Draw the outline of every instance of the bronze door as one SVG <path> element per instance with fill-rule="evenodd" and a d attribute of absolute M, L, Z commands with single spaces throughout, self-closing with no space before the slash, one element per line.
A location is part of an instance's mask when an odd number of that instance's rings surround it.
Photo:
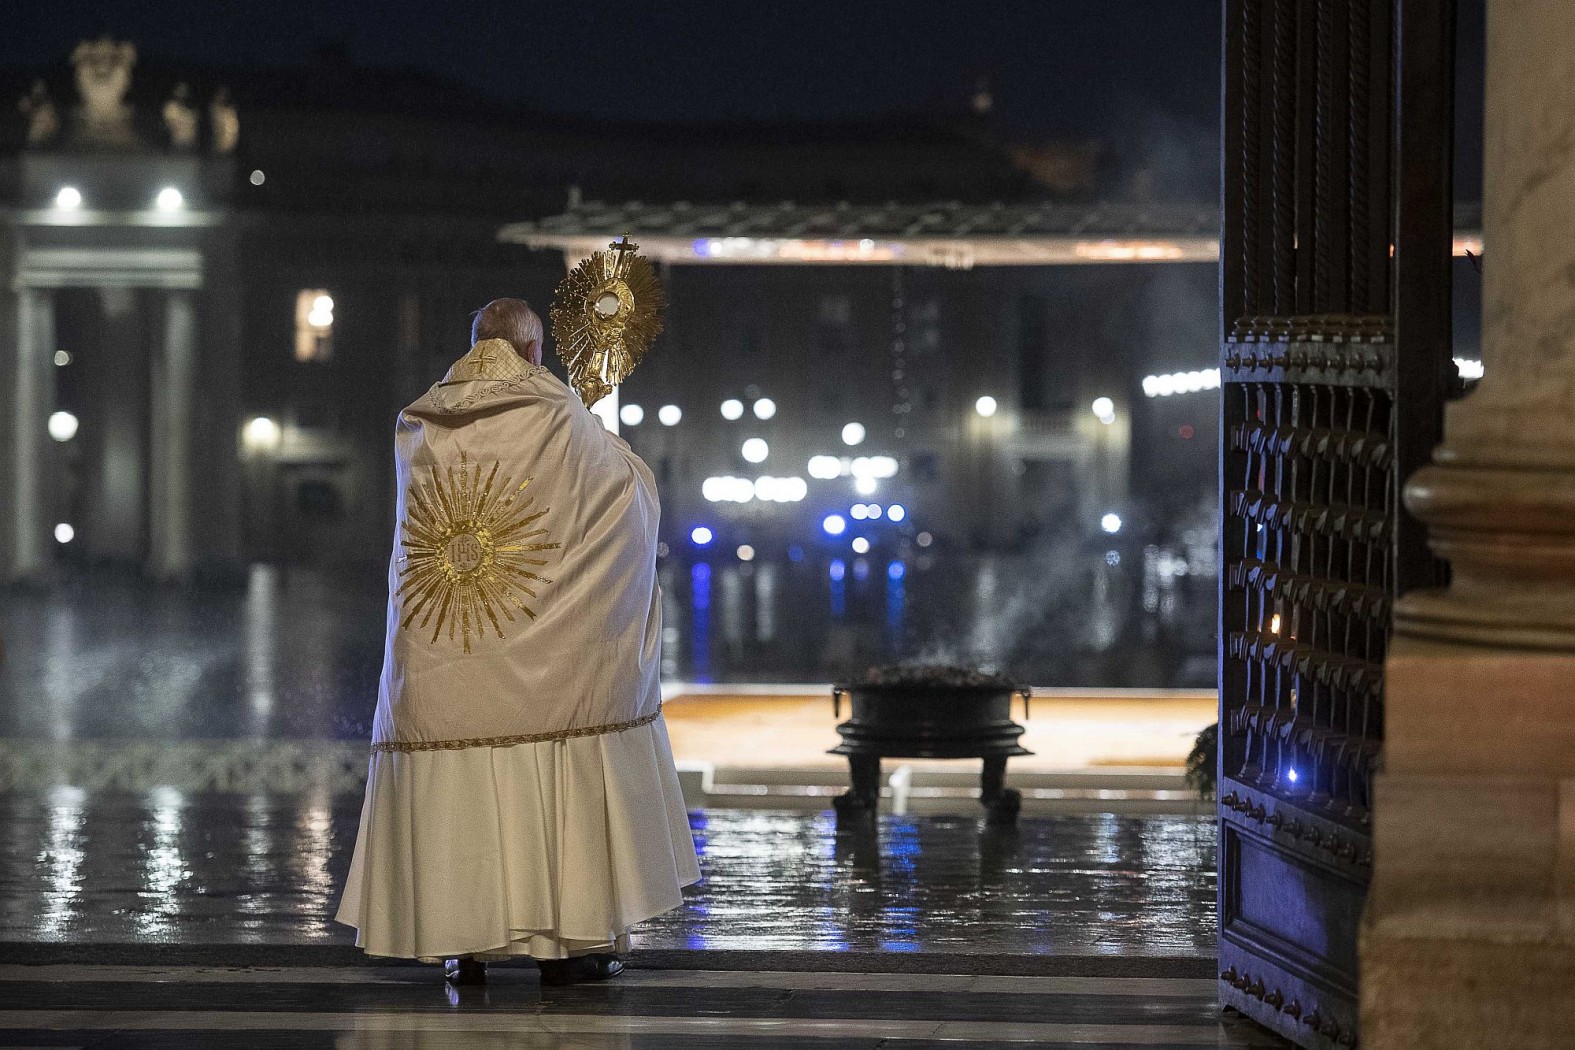
<path fill-rule="evenodd" d="M 1220 1000 L 1305 1047 L 1353 1046 L 1356 1038 L 1357 931 L 1371 869 L 1371 785 L 1383 738 L 1383 665 L 1395 596 L 1436 579 L 1421 528 L 1400 506 L 1401 485 L 1440 439 L 1443 393 L 1455 372 L 1449 346 L 1453 47 L 1453 0 L 1224 0 L 1221 379 L 1222 383 L 1219 826 Z"/>

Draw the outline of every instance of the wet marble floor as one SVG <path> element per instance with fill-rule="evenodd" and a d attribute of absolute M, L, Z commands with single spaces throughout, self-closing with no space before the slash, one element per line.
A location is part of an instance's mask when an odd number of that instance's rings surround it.
<path fill-rule="evenodd" d="M 1278 1050 L 1289 1045 L 1216 1008 L 1212 980 L 1179 978 L 993 977 L 938 975 L 634 970 L 607 984 L 542 989 L 531 967 L 495 967 L 485 988 L 449 989 L 428 969 L 0 966 L 0 1047 L 90 1047 L 96 1050 L 185 1050 L 189 1048 L 332 1048 L 336 1050 L 546 1050 L 977 1050 L 1029 1046 L 1122 1050 L 1210 1046 L 1235 1050 Z"/>
<path fill-rule="evenodd" d="M 641 927 L 635 943 L 646 951 L 862 953 L 885 960 L 914 954 L 1187 959 L 1207 973 L 1216 938 L 1213 824 L 1195 817 L 1086 815 L 1023 818 L 1015 829 L 990 828 L 978 816 L 883 816 L 875 830 L 839 830 L 832 814 L 700 809 L 690 816 L 704 874 L 680 908 Z M 57 787 L 41 791 L 0 793 L 0 946 L 212 945 L 342 948 L 350 943 L 350 931 L 331 922 L 353 842 L 360 798 L 343 794 L 188 794 L 168 788 L 136 793 Z"/>

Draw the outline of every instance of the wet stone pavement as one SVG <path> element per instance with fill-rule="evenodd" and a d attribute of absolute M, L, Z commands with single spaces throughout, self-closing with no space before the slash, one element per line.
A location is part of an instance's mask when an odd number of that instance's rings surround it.
<path fill-rule="evenodd" d="M 445 988 L 429 969 L 150 967 L 0 966 L 0 1047 L 90 1047 L 94 1050 L 186 1050 L 190 1048 L 332 1048 L 336 1050 L 547 1050 L 1003 1050 L 1027 1046 L 1093 1050 L 1162 1050 L 1205 1046 L 1235 1050 L 1281 1050 L 1288 1045 L 1237 1017 L 1221 1016 L 1213 1002 L 1213 981 L 1187 978 L 981 977 L 963 975 L 633 970 L 606 984 L 544 989 L 528 967 L 495 968 L 484 988 Z"/>
<path fill-rule="evenodd" d="M 681 908 L 639 929 L 629 972 L 609 983 L 547 989 L 527 962 L 492 967 L 485 988 L 454 988 L 430 966 L 370 965 L 331 918 L 349 857 L 360 801 L 354 794 L 321 792 L 258 794 L 101 791 L 58 787 L 0 795 L 0 1047 L 166 1050 L 209 1048 L 373 1050 L 998 1050 L 1028 1046 L 1089 1050 L 1149 1050 L 1205 1046 L 1235 1050 L 1286 1050 L 1287 1044 L 1218 1008 L 1215 998 L 1213 827 L 1197 817 L 1024 817 L 1016 829 L 986 826 L 980 818 L 883 816 L 877 825 L 839 831 L 832 814 L 721 810 L 690 814 L 704 874 Z"/>
<path fill-rule="evenodd" d="M 496 967 L 486 989 L 447 989 L 433 967 L 370 964 L 332 919 L 353 846 L 381 643 L 383 591 L 314 574 L 260 572 L 241 590 L 173 591 L 123 581 L 0 598 L 0 629 L 12 652 L 0 688 L 0 1047 L 205 1048 L 704 1050 L 990 1050 L 1027 1045 L 1107 1050 L 1166 1047 L 1284 1048 L 1284 1044 L 1216 1007 L 1214 825 L 1202 816 L 1024 816 L 1016 828 L 988 827 L 979 816 L 881 816 L 878 825 L 839 829 L 831 813 L 711 809 L 690 813 L 703 874 L 680 908 L 637 929 L 630 973 L 606 985 L 543 989 L 529 964 Z M 698 675 L 700 654 L 731 674 L 760 656 L 730 637 L 728 602 L 747 593 L 719 574 L 715 619 L 693 594 L 672 621 L 680 674 Z M 846 621 L 826 628 L 858 659 L 865 635 L 894 644 L 893 611 L 923 620 L 925 572 L 915 565 L 910 606 L 889 600 L 905 574 L 860 574 L 852 566 Z M 831 677 L 826 665 L 792 663 L 792 645 L 764 654 L 814 681 Z M 862 620 L 859 586 L 885 586 L 881 616 Z M 1002 605 L 988 588 L 990 573 L 978 576 L 981 608 Z M 1002 639 L 1017 630 L 1002 619 L 985 625 Z M 755 594 L 755 635 L 767 605 Z"/>
<path fill-rule="evenodd" d="M 1213 824 L 1194 817 L 1063 816 L 1022 819 L 1017 829 L 989 827 L 978 817 L 881 817 L 878 829 L 840 832 L 831 813 L 705 810 L 690 814 L 704 878 L 687 892 L 684 907 L 641 927 L 636 946 L 658 952 L 689 950 L 961 954 L 983 956 L 1097 956 L 1205 960 L 1213 957 L 1216 934 Z M 352 932 L 331 922 L 353 844 L 360 798 L 348 794 L 286 795 L 186 794 L 167 788 L 135 793 L 56 787 L 36 793 L 0 792 L 0 943 L 65 946 L 114 944 L 340 946 L 352 943 Z"/>

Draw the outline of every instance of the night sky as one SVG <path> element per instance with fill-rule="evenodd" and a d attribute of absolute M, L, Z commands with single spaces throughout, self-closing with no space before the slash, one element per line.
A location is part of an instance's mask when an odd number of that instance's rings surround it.
<path fill-rule="evenodd" d="M 698 0 L 611 3 L 594 0 L 386 0 L 336 3 L 307 0 L 172 2 L 147 0 L 15 0 L 0 41 L 0 69 L 32 71 L 63 67 L 76 41 L 108 32 L 136 43 L 145 59 L 214 65 L 286 66 L 307 63 L 323 48 L 341 47 L 357 65 L 417 69 L 461 80 L 508 103 L 539 112 L 650 120 L 831 120 L 961 112 L 979 77 L 989 78 L 1001 132 L 1016 139 L 1104 138 L 1167 167 L 1213 168 L 1218 121 L 1219 1 L 1215 0 L 1003 0 L 989 1 L 798 0 L 760 4 Z M 1481 0 L 1461 0 L 1461 102 L 1462 196 L 1474 196 L 1480 133 Z"/>
<path fill-rule="evenodd" d="M 838 119 L 961 108 L 979 76 L 990 77 L 1002 122 L 1023 136 L 1089 136 L 1138 115 L 1212 128 L 1217 106 L 1218 0 L 1106 0 L 1094 5 L 1056 0 L 992 2 L 802 0 L 760 4 L 729 2 L 566 3 L 555 0 L 389 0 L 355 3 L 296 0 L 178 3 L 143 0 L 20 0 L 0 37 L 0 67 L 35 69 L 64 61 L 77 40 L 107 32 L 134 41 L 145 56 L 205 64 L 291 65 L 306 62 L 324 45 L 343 45 L 357 64 L 419 68 L 455 77 L 532 110 L 655 119 Z"/>

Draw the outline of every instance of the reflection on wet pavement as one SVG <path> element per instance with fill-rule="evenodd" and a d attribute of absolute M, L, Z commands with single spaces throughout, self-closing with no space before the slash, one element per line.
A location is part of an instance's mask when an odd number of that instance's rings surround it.
<path fill-rule="evenodd" d="M 381 660 L 385 594 L 379 581 L 337 579 L 310 572 L 287 572 L 258 565 L 245 589 L 164 588 L 109 576 L 68 576 L 48 591 L 8 593 L 0 604 L 0 632 L 6 640 L 7 661 L 0 674 L 0 736 L 55 740 L 127 738 L 155 739 L 368 738 Z"/>
<path fill-rule="evenodd" d="M 955 556 L 874 563 L 866 559 L 791 562 L 661 563 L 665 616 L 663 674 L 668 680 L 822 682 L 848 677 L 875 663 L 908 658 L 992 662 L 1034 685 L 1149 687 L 1213 684 L 1213 589 L 1203 577 L 1181 577 L 1191 598 L 1150 609 L 1124 569 L 1072 552 L 1064 561 L 1044 556 Z M 108 574 L 67 574 L 46 591 L 8 591 L 0 603 L 0 630 L 10 654 L 0 677 L 0 736 L 53 740 L 110 739 L 367 738 L 382 658 L 386 584 L 380 573 L 327 574 L 258 564 L 241 587 L 163 588 Z"/>
<path fill-rule="evenodd" d="M 641 927 L 636 944 L 646 949 L 772 949 L 1025 954 L 1212 956 L 1216 937 L 1213 824 L 1191 817 L 1072 816 L 1023 819 L 1017 829 L 986 828 L 973 817 L 883 817 L 877 832 L 839 832 L 830 814 L 698 810 L 691 819 L 702 860 L 703 880 L 688 891 L 684 907 Z M 169 788 L 134 794 L 59 787 L 44 792 L 0 794 L 0 942 L 247 944 L 347 944 L 352 934 L 330 922 L 353 842 L 360 799 L 352 795 L 185 794 Z"/>

